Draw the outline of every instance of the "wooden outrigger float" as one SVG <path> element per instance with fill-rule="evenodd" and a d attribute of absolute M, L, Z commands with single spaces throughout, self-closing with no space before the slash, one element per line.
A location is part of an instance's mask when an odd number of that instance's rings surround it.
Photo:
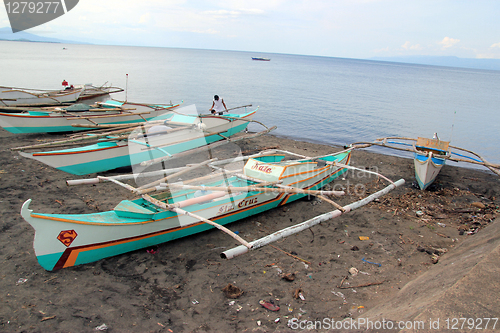
<path fill-rule="evenodd" d="M 13 150 L 18 150 L 22 156 L 34 159 L 60 170 L 77 175 L 82 175 L 110 170 L 122 167 L 144 163 L 153 163 L 160 160 L 173 158 L 179 154 L 220 141 L 227 143 L 233 141 L 232 136 L 247 129 L 248 125 L 259 108 L 243 113 L 218 116 L 212 115 L 208 116 L 188 115 L 172 113 L 168 119 L 157 120 L 139 124 L 131 124 L 127 127 L 110 127 L 108 131 L 88 132 L 70 139 L 30 146 L 13 148 Z M 66 148 L 53 150 L 32 152 L 33 149 L 37 149 L 57 146 Z M 268 128 L 264 125 L 266 129 L 259 133 L 246 136 L 246 138 L 262 135 L 271 131 L 275 128 Z"/>
<path fill-rule="evenodd" d="M 414 154 L 414 158 L 415 176 L 420 189 L 424 190 L 433 183 L 446 161 L 463 162 L 484 166 L 496 174 L 500 176 L 500 165 L 490 163 L 479 155 L 469 150 L 450 145 L 450 142 L 440 140 L 435 133 L 433 139 L 418 137 L 417 139 L 402 137 L 389 137 L 377 139 L 373 142 L 357 142 L 348 146 L 354 149 L 376 146 L 411 152 Z"/>
<path fill-rule="evenodd" d="M 280 206 L 308 195 L 318 196 L 325 199 L 327 195 L 342 195 L 343 191 L 320 191 L 322 187 L 345 173 L 349 167 L 351 150 L 345 150 L 325 156 L 309 157 L 282 151 L 272 150 L 249 156 L 242 156 L 232 159 L 220 161 L 214 159 L 193 165 L 148 173 L 148 177 L 154 174 L 163 176 L 158 180 L 136 187 L 123 182 L 138 175 L 128 175 L 68 181 L 68 185 L 93 184 L 100 182 L 112 182 L 129 190 L 140 197 L 134 200 L 123 200 L 111 211 L 89 214 L 54 214 L 36 213 L 29 209 L 31 198 L 23 204 L 21 215 L 35 230 L 34 247 L 37 258 L 42 267 L 50 271 L 96 261 L 101 259 L 152 246 L 204 231 L 214 227 L 226 232 L 248 249 L 256 247 L 224 227 L 229 223 Z M 209 167 L 217 172 L 178 183 L 175 182 L 179 176 L 203 167 Z M 219 166 L 245 160 L 244 168 L 228 170 Z M 339 214 L 354 208 L 337 206 Z M 391 184 L 391 188 L 403 184 L 402 180 Z"/>

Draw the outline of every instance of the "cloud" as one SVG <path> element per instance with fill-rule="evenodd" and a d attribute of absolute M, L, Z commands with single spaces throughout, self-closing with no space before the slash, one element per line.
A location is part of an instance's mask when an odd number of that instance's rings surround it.
<path fill-rule="evenodd" d="M 146 14 L 140 16 L 139 23 L 147 23 L 150 19 L 151 16 L 150 13 L 146 13 Z"/>
<path fill-rule="evenodd" d="M 372 51 L 376 53 L 385 52 L 389 52 L 390 50 L 390 48 L 388 47 L 384 48 L 378 49 L 376 49 Z"/>
<path fill-rule="evenodd" d="M 245 15 L 261 15 L 265 14 L 265 11 L 258 9 L 249 9 L 239 8 L 241 9 L 231 10 L 226 10 L 222 9 L 218 10 L 209 10 L 204 12 L 203 14 L 206 15 L 214 16 L 222 18 L 233 17 L 231 18 L 236 18 Z"/>
<path fill-rule="evenodd" d="M 456 44 L 460 42 L 460 41 L 461 40 L 448 37 L 445 37 L 444 39 L 437 44 L 442 44 L 442 48 L 443 50 L 454 46 Z"/>
<path fill-rule="evenodd" d="M 412 44 L 408 41 L 406 41 L 401 47 L 406 50 L 422 50 L 423 48 L 420 44 L 410 45 Z"/>
<path fill-rule="evenodd" d="M 500 48 L 500 41 L 499 43 L 495 43 L 490 46 L 492 48 Z"/>

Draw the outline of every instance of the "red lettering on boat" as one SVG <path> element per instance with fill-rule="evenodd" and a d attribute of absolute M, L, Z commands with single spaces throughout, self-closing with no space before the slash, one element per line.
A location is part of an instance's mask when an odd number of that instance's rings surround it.
<path fill-rule="evenodd" d="M 251 169 L 263 172 L 269 174 L 272 172 L 272 168 L 270 166 L 259 164 L 257 161 L 252 167 Z"/>

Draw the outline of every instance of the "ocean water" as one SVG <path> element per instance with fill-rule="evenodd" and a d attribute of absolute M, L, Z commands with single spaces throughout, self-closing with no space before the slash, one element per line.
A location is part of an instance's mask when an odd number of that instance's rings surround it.
<path fill-rule="evenodd" d="M 500 163 L 499 131 L 500 127 L 500 71 L 479 70 L 350 59 L 250 52 L 114 46 L 81 45 L 0 41 L 0 85 L 44 89 L 58 89 L 64 79 L 73 84 L 92 83 L 99 86 L 106 82 L 127 89 L 126 93 L 114 94 L 114 98 L 136 102 L 159 103 L 184 101 L 184 105 L 195 105 L 198 112 L 207 113 L 215 93 L 222 96 L 228 108 L 249 104 L 261 107 L 255 118 L 269 126 L 279 126 L 274 134 L 331 145 L 342 145 L 359 141 L 370 141 L 384 136 L 431 137 L 436 131 L 442 140 L 450 140 L 453 145 L 477 152 L 491 162 Z M 272 58 L 269 62 L 251 61 L 252 55 Z M 253 123 L 249 129 L 257 131 L 261 128 Z M 396 153 L 385 149 L 383 153 Z"/>

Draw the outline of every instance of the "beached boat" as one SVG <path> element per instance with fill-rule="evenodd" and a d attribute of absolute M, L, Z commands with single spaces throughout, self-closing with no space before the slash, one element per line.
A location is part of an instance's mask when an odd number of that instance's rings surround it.
<path fill-rule="evenodd" d="M 86 130 L 90 129 L 84 125 L 118 124 L 139 123 L 159 116 L 181 104 L 159 105 L 125 102 L 110 100 L 95 106 L 90 106 L 83 104 L 76 104 L 65 107 L 54 107 L 43 110 L 30 111 L 26 111 L 19 113 L 6 113 L 0 112 L 0 126 L 12 133 L 44 133 L 65 132 Z"/>
<path fill-rule="evenodd" d="M 449 141 L 440 141 L 437 137 L 429 139 L 418 137 L 415 146 L 414 160 L 415 172 L 415 176 L 420 189 L 425 190 L 429 185 L 433 183 L 446 161 L 443 157 L 450 155 L 449 146 Z"/>
<path fill-rule="evenodd" d="M 102 96 L 118 93 L 124 91 L 122 88 L 110 86 L 106 86 L 106 83 L 99 87 L 95 86 L 90 83 L 85 83 L 87 84 L 82 85 L 83 89 L 83 91 L 78 100 L 79 101 L 90 99 L 97 97 Z M 79 85 L 74 86 L 78 88 L 81 86 Z"/>
<path fill-rule="evenodd" d="M 34 159 L 60 170 L 77 175 L 82 175 L 110 170 L 118 168 L 171 157 L 183 152 L 207 145 L 221 140 L 230 141 L 229 138 L 235 134 L 245 130 L 258 109 L 240 114 L 229 114 L 221 116 L 210 115 L 205 117 L 172 113 L 168 119 L 145 124 L 131 129 L 114 130 L 110 134 L 101 132 L 95 135 L 87 133 L 80 137 L 71 139 L 73 143 L 79 144 L 78 147 L 47 151 L 27 152 L 19 152 L 22 156 Z M 96 143 L 81 145 L 82 141 L 88 142 L 93 136 Z M 67 145 L 69 141 L 59 141 L 60 145 Z M 12 150 L 28 150 L 25 148 L 15 148 Z M 54 146 L 57 142 L 52 142 L 50 146 Z M 175 127 L 167 126 L 174 123 Z M 31 145 L 31 149 L 38 147 Z"/>
<path fill-rule="evenodd" d="M 359 142 L 351 144 L 350 147 L 355 148 L 364 148 L 372 146 L 377 146 L 406 151 L 412 152 L 414 158 L 415 177 L 420 189 L 424 190 L 430 186 L 435 180 L 447 160 L 458 162 L 464 162 L 481 165 L 486 167 L 498 175 L 500 175 L 500 165 L 490 163 L 479 155 L 469 150 L 450 145 L 450 141 L 443 141 L 439 139 L 436 133 L 432 139 L 420 137 L 416 139 L 403 137 L 390 137 L 377 139 L 373 142 Z"/>
<path fill-rule="evenodd" d="M 21 216 L 35 229 L 34 248 L 38 261 L 48 271 L 92 262 L 112 256 L 152 246 L 197 233 L 216 227 L 227 232 L 244 244 L 249 244 L 227 229 L 222 225 L 280 206 L 308 195 L 324 196 L 344 193 L 336 191 L 316 191 L 346 172 L 350 159 L 350 149 L 330 155 L 311 158 L 294 154 L 271 151 L 251 156 L 235 158 L 228 161 L 210 160 L 197 164 L 166 171 L 169 175 L 151 183 L 135 188 L 120 181 L 127 176 L 99 177 L 90 180 L 68 181 L 68 185 L 86 184 L 104 181 L 111 181 L 128 189 L 141 197 L 134 200 L 123 200 L 111 211 L 89 214 L 50 214 L 34 212 L 29 209 L 31 198 L 22 205 Z M 219 172 L 180 183 L 171 183 L 178 180 L 179 174 L 202 167 L 212 167 Z M 243 169 L 221 171 L 219 164 L 233 162 L 239 159 L 245 161 Z M 285 156 L 299 156 L 292 160 L 284 159 Z M 148 195 L 155 191 L 160 191 L 155 195 Z M 188 184 L 205 184 L 200 186 Z"/>
<path fill-rule="evenodd" d="M 86 84 L 81 86 L 79 85 L 74 86 L 78 88 L 83 87 L 83 90 L 84 89 L 79 98 L 78 101 L 86 100 L 115 93 L 122 92 L 124 91 L 124 89 L 117 87 L 110 86 L 106 86 L 105 84 L 101 86 L 95 86 L 91 84 Z"/>
<path fill-rule="evenodd" d="M 75 102 L 78 100 L 84 89 L 82 87 L 78 88 L 63 90 L 42 90 L 18 88 L 0 86 L 0 107 L 25 106 L 61 105 Z"/>
<path fill-rule="evenodd" d="M 272 60 L 270 58 L 256 57 L 252 57 L 252 60 L 263 61 L 268 61 Z"/>

